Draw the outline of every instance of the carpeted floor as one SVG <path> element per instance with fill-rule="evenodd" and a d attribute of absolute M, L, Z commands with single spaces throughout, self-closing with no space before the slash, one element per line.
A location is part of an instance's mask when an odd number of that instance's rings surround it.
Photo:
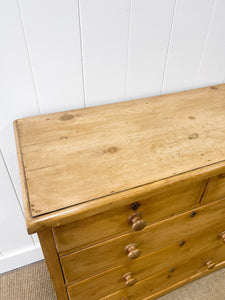
<path fill-rule="evenodd" d="M 45 262 L 42 261 L 0 276 L 0 300 L 56 300 L 56 298 L 46 266 Z M 225 268 L 224 268 L 195 281 L 172 292 L 158 299 L 159 300 L 225 300 Z"/>

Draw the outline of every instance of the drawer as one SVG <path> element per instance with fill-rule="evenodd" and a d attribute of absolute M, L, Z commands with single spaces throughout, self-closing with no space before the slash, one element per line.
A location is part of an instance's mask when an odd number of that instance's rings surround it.
<path fill-rule="evenodd" d="M 133 286 L 127 288 L 121 289 L 121 290 L 101 299 L 114 300 L 120 300 L 124 299 L 135 300 L 141 300 L 146 299 L 150 300 L 155 299 L 171 290 L 175 289 L 177 287 L 185 284 L 209 273 L 213 270 L 224 267 L 225 263 L 224 261 L 225 257 L 224 248 L 220 248 L 210 251 L 202 256 L 198 256 L 189 261 L 183 263 L 183 264 L 175 266 L 172 270 L 168 270 L 151 277 L 145 279 L 145 280 L 138 282 Z M 216 264 L 213 269 L 208 269 L 206 262 L 207 258 L 210 266 L 211 261 L 214 261 Z M 77 299 L 75 295 L 71 295 L 69 300 L 73 300 Z"/>
<path fill-rule="evenodd" d="M 225 173 L 223 174 L 221 174 L 210 179 L 204 196 L 202 200 L 202 203 L 207 203 L 224 198 L 225 198 Z"/>
<path fill-rule="evenodd" d="M 202 259 L 203 262 L 210 258 L 216 259 L 214 263 L 218 263 L 222 260 L 225 260 L 225 245 L 223 240 L 217 238 L 219 232 L 212 230 L 207 232 L 207 234 L 200 235 L 189 238 L 184 241 L 180 242 L 148 255 L 126 263 L 117 267 L 72 285 L 68 286 L 68 291 L 71 299 L 81 300 L 86 299 L 93 299 L 91 300 L 99 299 L 115 292 L 125 287 L 124 274 L 131 272 L 133 277 L 138 283 L 146 278 L 154 275 L 166 270 L 168 274 L 176 270 L 176 266 L 182 265 L 185 261 L 189 261 L 197 256 Z M 217 257 L 217 253 L 221 253 L 221 256 Z M 96 287 L 101 287 L 101 289 L 96 289 Z"/>
<path fill-rule="evenodd" d="M 192 235 L 207 234 L 208 230 L 214 228 L 219 233 L 224 231 L 225 226 L 224 222 L 225 214 L 225 201 L 221 200 L 198 208 L 193 211 L 190 211 L 155 224 L 149 226 L 138 232 L 132 232 L 107 241 L 67 255 L 60 258 L 65 278 L 67 283 L 78 281 L 104 271 L 118 265 L 123 264 L 129 261 L 128 257 L 124 250 L 126 246 L 132 243 L 136 243 L 138 248 L 141 252 L 141 256 L 142 256 L 155 251 L 161 248 L 166 247 L 174 243 L 183 241 Z"/>
<path fill-rule="evenodd" d="M 140 196 L 140 198 L 133 200 L 129 204 L 116 209 L 109 210 L 103 213 L 99 214 L 53 229 L 55 239 L 57 248 L 60 255 L 86 247 L 108 239 L 114 236 L 123 234 L 127 232 L 131 231 L 131 225 L 128 224 L 128 218 L 136 210 L 142 214 L 143 218 L 147 225 L 151 224 L 175 214 L 179 213 L 198 206 L 206 181 L 188 183 L 178 183 L 164 193 L 153 195 L 148 194 Z M 131 206 L 133 202 L 135 205 Z"/>

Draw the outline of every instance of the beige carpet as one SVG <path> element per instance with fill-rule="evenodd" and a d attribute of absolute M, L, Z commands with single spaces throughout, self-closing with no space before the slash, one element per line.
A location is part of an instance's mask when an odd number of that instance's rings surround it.
<path fill-rule="evenodd" d="M 0 300 L 56 300 L 56 298 L 46 266 L 45 262 L 42 261 L 0 276 Z M 158 299 L 159 300 L 225 300 L 225 268 L 195 281 L 172 292 Z"/>

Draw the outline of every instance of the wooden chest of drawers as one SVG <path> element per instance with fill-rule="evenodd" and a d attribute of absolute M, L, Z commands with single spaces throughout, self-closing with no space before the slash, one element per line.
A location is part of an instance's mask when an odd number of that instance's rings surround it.
<path fill-rule="evenodd" d="M 153 299 L 225 265 L 225 84 L 190 91 L 84 109 L 20 119 L 14 122 L 27 227 L 29 233 L 38 232 L 43 251 L 58 299 L 87 299 L 94 300 L 98 299 L 121 300 Z"/>

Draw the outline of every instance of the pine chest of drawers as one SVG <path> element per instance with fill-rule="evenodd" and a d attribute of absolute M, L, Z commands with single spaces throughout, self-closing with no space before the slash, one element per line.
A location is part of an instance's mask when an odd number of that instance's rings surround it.
<path fill-rule="evenodd" d="M 175 288 L 202 276 L 225 265 L 225 84 L 185 92 L 90 108 L 20 119 L 14 122 L 27 227 L 29 233 L 38 232 L 41 245 L 57 296 L 59 300 L 96 299 L 122 300 L 155 299 Z"/>

